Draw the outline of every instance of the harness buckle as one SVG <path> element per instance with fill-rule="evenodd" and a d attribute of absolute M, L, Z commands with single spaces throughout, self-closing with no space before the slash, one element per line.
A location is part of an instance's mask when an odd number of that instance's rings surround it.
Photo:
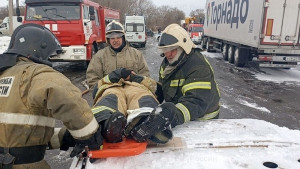
<path fill-rule="evenodd" d="M 14 164 L 15 158 L 15 157 L 8 153 L 4 154 L 5 153 L 0 153 L 0 169 L 12 169 Z"/>

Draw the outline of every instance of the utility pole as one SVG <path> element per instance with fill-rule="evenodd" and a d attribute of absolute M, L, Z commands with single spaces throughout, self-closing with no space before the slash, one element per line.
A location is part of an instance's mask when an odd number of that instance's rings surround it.
<path fill-rule="evenodd" d="M 9 35 L 11 36 L 13 32 L 13 0 L 9 0 L 9 6 L 8 4 L 9 8 L 8 6 L 9 16 Z"/>

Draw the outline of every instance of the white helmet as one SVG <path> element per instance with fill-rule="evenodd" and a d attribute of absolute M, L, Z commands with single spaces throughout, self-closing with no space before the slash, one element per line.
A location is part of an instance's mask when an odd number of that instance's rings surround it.
<path fill-rule="evenodd" d="M 189 54 L 191 51 L 191 49 L 195 47 L 194 43 L 191 40 L 188 34 L 185 29 L 183 29 L 180 25 L 176 24 L 170 24 L 170 25 L 166 27 L 162 33 L 160 40 L 158 45 L 161 50 L 167 49 L 171 49 L 171 50 L 178 47 L 178 46 L 182 48 L 185 52 L 185 53 Z"/>
<path fill-rule="evenodd" d="M 123 27 L 122 24 L 114 20 L 113 21 L 109 23 L 106 27 L 106 38 L 110 38 L 114 36 L 116 36 L 120 37 L 125 36 L 125 32 Z"/>

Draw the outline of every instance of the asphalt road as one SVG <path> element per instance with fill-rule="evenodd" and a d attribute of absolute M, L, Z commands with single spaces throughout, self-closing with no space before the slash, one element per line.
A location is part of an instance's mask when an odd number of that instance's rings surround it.
<path fill-rule="evenodd" d="M 279 84 L 271 82 L 257 80 L 253 75 L 258 72 L 263 73 L 265 71 L 260 70 L 256 64 L 251 62 L 243 68 L 237 68 L 227 62 L 224 62 L 221 57 L 211 58 L 212 57 L 207 57 L 213 68 L 215 73 L 215 77 L 220 89 L 221 97 L 221 109 L 220 118 L 227 119 L 235 119 L 248 118 L 265 120 L 274 124 L 292 129 L 300 129 L 300 106 L 299 102 L 300 98 L 300 85 L 283 84 Z M 162 60 L 159 50 L 157 48 L 157 43 L 155 39 L 150 37 L 146 45 L 146 48 L 140 48 L 148 64 L 153 79 L 158 80 L 158 73 L 160 64 Z M 85 70 L 81 68 L 81 64 L 71 63 L 55 63 L 54 68 L 68 77 L 72 82 L 75 85 L 83 91 L 85 90 L 81 82 L 85 80 Z M 71 164 L 72 159 L 68 157 L 70 151 L 68 152 L 60 152 L 57 150 L 47 151 L 46 159 L 50 164 L 53 169 L 63 169 L 68 168 Z M 92 101 L 91 92 L 83 96 L 88 102 L 91 107 Z M 57 126 L 61 126 L 61 124 L 58 120 Z M 263 108 L 265 109 L 257 109 L 257 107 Z"/>

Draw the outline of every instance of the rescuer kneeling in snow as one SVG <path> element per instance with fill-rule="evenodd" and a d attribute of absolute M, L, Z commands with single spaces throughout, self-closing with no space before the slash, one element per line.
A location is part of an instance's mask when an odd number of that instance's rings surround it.
<path fill-rule="evenodd" d="M 68 78 L 51 68 L 51 63 L 48 59 L 61 53 L 62 49 L 54 34 L 48 29 L 39 25 L 33 24 L 24 24 L 15 29 L 13 34 L 7 51 L 0 55 L 0 159 L 0 169 L 50 169 L 50 167 L 44 159 L 46 147 L 53 148 L 60 148 L 65 151 L 70 147 L 75 146 L 71 154 L 71 158 L 80 153 L 86 145 L 91 150 L 99 150 L 103 140 L 101 133 L 101 129 L 93 115 L 87 102 L 82 98 L 80 90 L 72 84 Z M 55 119 L 61 120 L 67 128 L 58 129 L 54 130 L 55 124 Z"/>
<path fill-rule="evenodd" d="M 169 103 L 158 106 L 158 101 L 155 96 L 156 86 L 156 81 L 150 78 L 149 70 L 145 60 L 141 52 L 134 48 L 129 46 L 129 44 L 125 39 L 125 34 L 123 26 L 119 22 L 113 21 L 106 26 L 106 35 L 108 46 L 98 52 L 92 59 L 87 70 L 87 81 L 90 87 L 95 89 L 93 91 L 94 105 L 92 110 L 98 122 L 102 127 L 102 134 L 107 142 L 121 142 L 124 136 L 131 137 L 140 142 L 149 140 L 158 143 L 167 143 L 172 137 L 172 133 L 170 129 L 170 124 L 173 119 L 174 115 L 169 109 L 173 103 Z"/>
<path fill-rule="evenodd" d="M 169 108 L 175 113 L 175 117 L 172 123 L 172 127 L 194 120 L 205 120 L 218 118 L 220 106 L 219 105 L 220 96 L 218 88 L 214 78 L 213 70 L 207 59 L 200 53 L 200 49 L 195 48 L 194 44 L 191 40 L 188 34 L 182 27 L 177 24 L 171 24 L 165 28 L 161 36 L 158 47 L 162 52 L 162 56 L 165 57 L 160 67 L 159 76 L 159 83 L 161 85 L 156 92 L 159 101 L 171 102 L 175 104 L 174 108 Z"/>

